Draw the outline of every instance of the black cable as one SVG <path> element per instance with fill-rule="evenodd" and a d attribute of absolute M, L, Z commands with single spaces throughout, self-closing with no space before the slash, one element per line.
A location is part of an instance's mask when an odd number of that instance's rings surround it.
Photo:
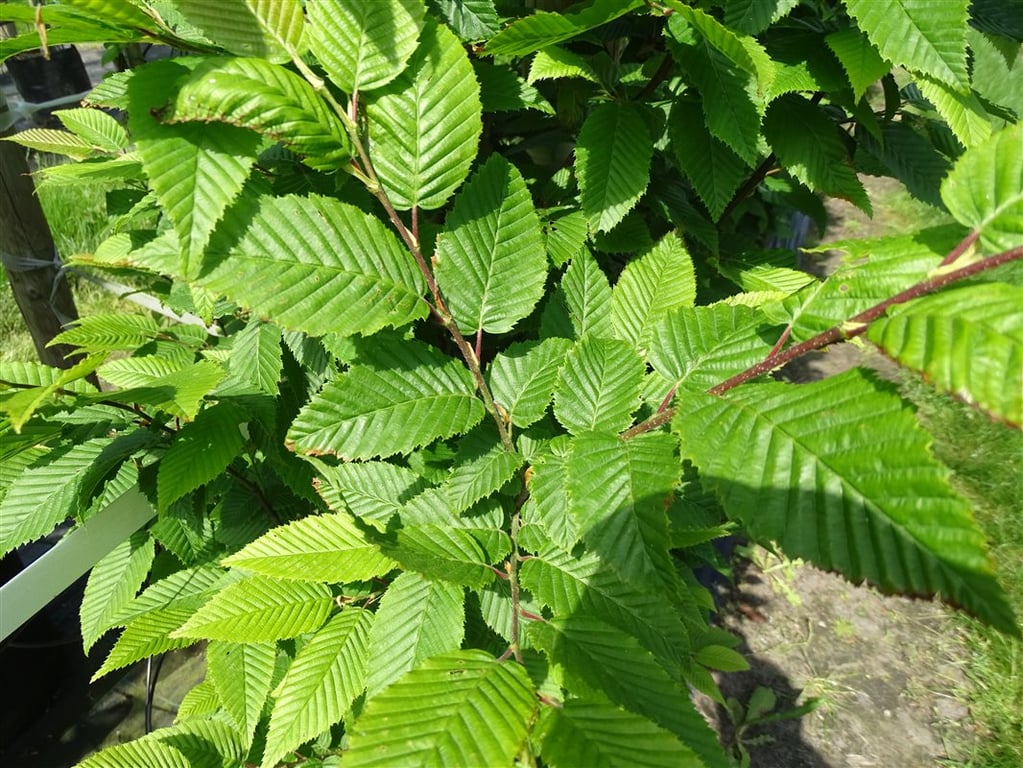
<path fill-rule="evenodd" d="M 149 657 L 147 661 L 146 676 L 146 689 L 144 715 L 145 731 L 146 735 L 153 731 L 152 712 L 156 685 L 166 654 L 161 654 L 158 659 L 154 670 L 153 657 Z"/>

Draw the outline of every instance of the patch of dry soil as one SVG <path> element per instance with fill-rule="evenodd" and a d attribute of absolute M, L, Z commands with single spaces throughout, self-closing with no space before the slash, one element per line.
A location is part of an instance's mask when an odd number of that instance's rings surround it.
<path fill-rule="evenodd" d="M 821 707 L 802 718 L 750 728 L 741 736 L 755 768 L 920 768 L 954 764 L 978 735 L 962 696 L 969 683 L 962 669 L 969 656 L 947 610 L 934 603 L 882 595 L 872 588 L 854 586 L 840 577 L 803 564 L 784 562 L 758 548 L 749 560 L 739 562 L 736 583 L 722 605 L 720 623 L 743 639 L 742 650 L 753 667 L 750 671 L 722 674 L 718 678 L 724 695 L 746 704 L 757 686 L 768 686 L 776 693 L 780 710 L 819 696 Z M 804 381 L 832 375 L 861 361 L 884 370 L 887 360 L 848 344 L 840 344 L 826 351 L 809 355 L 785 372 L 787 378 Z M 879 225 L 842 201 L 829 201 L 832 224 L 826 240 L 879 234 Z M 727 741 L 734 736 L 730 716 L 708 699 L 700 704 Z M 831 272 L 834 258 L 808 266 L 813 271 Z M 889 182 L 864 179 L 883 194 Z"/>

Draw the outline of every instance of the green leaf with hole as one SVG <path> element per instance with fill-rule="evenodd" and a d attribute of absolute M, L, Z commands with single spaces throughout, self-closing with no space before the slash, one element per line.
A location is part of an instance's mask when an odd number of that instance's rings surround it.
<path fill-rule="evenodd" d="M 428 17 L 422 32 L 419 46 L 404 72 L 384 87 L 374 92 L 366 105 L 369 128 L 370 155 L 377 174 L 392 203 L 399 209 L 435 209 L 443 206 L 467 176 L 477 153 L 482 126 L 482 110 L 479 87 L 468 56 L 454 34 Z"/>
<path fill-rule="evenodd" d="M 446 230 L 439 235 L 434 258 L 436 278 L 451 311 L 463 332 L 468 333 L 481 329 L 490 333 L 504 333 L 510 331 L 518 321 L 529 315 L 542 294 L 547 274 L 547 261 L 538 219 L 525 181 L 514 165 L 495 154 L 478 171 L 455 198 L 453 209 L 446 218 Z"/>
<path fill-rule="evenodd" d="M 581 205 L 591 229 L 605 233 L 618 224 L 635 205 L 646 190 L 649 180 L 653 147 L 648 129 L 638 109 L 630 104 L 605 103 L 596 107 L 585 120 L 579 134 L 576 149 L 575 170 L 579 184 Z"/>
<path fill-rule="evenodd" d="M 309 18 L 309 46 L 335 85 L 347 93 L 367 92 L 385 85 L 400 74 L 417 47 L 419 35 L 423 26 L 425 8 L 422 0 L 378 0 L 372 3 L 361 0 L 311 0 L 305 5 Z"/>
<path fill-rule="evenodd" d="M 447 357 L 419 342 L 381 343 L 376 353 L 378 365 L 357 365 L 327 384 L 301 411 L 289 430 L 288 439 L 298 451 L 306 453 L 329 452 L 347 458 L 370 458 L 408 452 L 435 439 L 466 431 L 480 421 L 484 414 L 483 404 L 474 394 L 472 376 L 459 361 Z"/>
<path fill-rule="evenodd" d="M 884 589 L 941 597 L 972 612 L 1005 632 L 1019 634 L 1012 612 L 991 571 L 983 535 L 975 525 L 968 505 L 949 487 L 947 470 L 930 455 L 930 440 L 891 385 L 879 383 L 862 371 L 855 370 L 822 381 L 796 386 L 772 382 L 739 387 L 723 397 L 692 396 L 672 424 L 682 437 L 683 455 L 694 460 L 704 484 L 714 490 L 729 516 L 739 519 L 762 541 L 775 541 L 789 556 L 805 558 L 824 568 L 837 570 L 853 581 L 868 580 Z"/>
<path fill-rule="evenodd" d="M 510 765 L 521 748 L 538 705 L 533 684 L 523 666 L 513 661 L 502 662 L 482 650 L 464 650 L 433 657 L 402 677 L 368 702 L 364 711 L 351 728 L 351 745 L 345 756 L 346 766 L 380 766 L 405 764 L 440 768 L 452 765 Z"/>
<path fill-rule="evenodd" d="M 901 364 L 922 372 L 930 383 L 982 409 L 996 418 L 1017 425 L 1023 424 L 1023 328 L 1019 321 L 1019 311 L 1023 304 L 1023 288 L 1003 283 L 986 283 L 978 285 L 954 288 L 892 308 L 886 317 L 871 324 L 866 336 Z"/>
<path fill-rule="evenodd" d="M 411 256 L 379 219 L 341 201 L 317 196 L 261 197 L 254 211 L 229 215 L 211 247 L 217 253 L 217 261 L 198 281 L 206 289 L 223 294 L 285 328 L 310 333 L 368 334 L 387 326 L 399 327 L 425 315 L 428 307 L 420 300 L 426 286 Z"/>
<path fill-rule="evenodd" d="M 339 722 L 365 688 L 369 637 L 375 614 L 360 608 L 348 607 L 315 632 L 301 648 L 275 692 L 262 766 L 272 768 L 288 753 Z"/>

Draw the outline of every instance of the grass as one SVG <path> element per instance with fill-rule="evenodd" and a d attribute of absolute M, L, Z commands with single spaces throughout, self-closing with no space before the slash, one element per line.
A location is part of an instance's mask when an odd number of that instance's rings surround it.
<path fill-rule="evenodd" d="M 1023 511 L 1023 432 L 994 422 L 961 402 L 937 393 L 918 379 L 910 378 L 903 386 L 907 395 L 917 405 L 919 418 L 935 438 L 934 453 L 953 470 L 952 484 L 972 503 L 976 518 L 988 536 L 996 572 L 1018 616 L 1023 616 L 1023 527 L 1020 516 Z M 960 614 L 954 619 L 965 629 L 970 658 L 965 670 L 973 685 L 966 693 L 974 719 L 981 730 L 977 743 L 969 747 L 971 754 L 966 765 L 972 768 L 1017 768 L 1023 764 L 1023 641 L 1006 636 Z"/>
<path fill-rule="evenodd" d="M 65 257 L 78 253 L 92 252 L 103 238 L 108 225 L 105 201 L 106 187 L 98 184 L 65 186 L 44 184 L 37 187 L 37 195 L 51 229 L 58 252 Z M 36 360 L 37 356 L 30 336 L 9 289 L 0 289 L 0 338 L 5 340 L 0 350 L 0 360 Z M 105 289 L 71 273 L 69 277 L 78 312 L 82 316 L 105 312 L 132 311 Z M 6 286 L 6 275 L 0 266 L 0 281 Z"/>
<path fill-rule="evenodd" d="M 953 471 L 952 484 L 971 503 L 977 520 L 991 544 L 991 557 L 1000 581 L 1018 618 L 1023 619 L 1023 432 L 994 422 L 955 398 L 937 392 L 919 378 L 906 373 L 902 392 L 916 405 L 920 421 L 934 437 L 934 453 Z M 953 764 L 966 768 L 1018 768 L 1023 765 L 1023 641 L 1010 638 L 960 613 L 953 620 L 965 636 L 969 657 L 964 665 L 972 687 L 963 693 L 978 732 L 976 741 L 958 746 L 968 759 Z M 874 204 L 874 216 L 870 219 L 840 200 L 828 204 L 838 215 L 839 237 L 873 237 L 899 234 L 952 222 L 948 213 L 913 199 L 900 184 L 889 179 L 864 178 Z"/>

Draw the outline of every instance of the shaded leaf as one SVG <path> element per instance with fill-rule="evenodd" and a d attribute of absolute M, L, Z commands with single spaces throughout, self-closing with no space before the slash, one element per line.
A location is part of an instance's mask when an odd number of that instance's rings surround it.
<path fill-rule="evenodd" d="M 369 701 L 364 712 L 352 727 L 350 748 L 345 755 L 345 766 L 384 766 L 402 764 L 443 767 L 454 765 L 510 765 L 521 748 L 537 705 L 534 688 L 524 667 L 514 662 L 501 662 L 481 650 L 464 650 L 433 657 L 407 674 Z"/>
<path fill-rule="evenodd" d="M 184 425 L 175 436 L 172 444 L 159 463 L 157 477 L 157 494 L 159 511 L 164 511 L 175 501 L 221 475 L 237 456 L 245 441 L 239 426 L 248 416 L 239 409 L 229 404 L 222 403 L 203 410 L 192 423 Z"/>
<path fill-rule="evenodd" d="M 331 619 L 302 646 L 276 691 L 262 764 L 267 768 L 274 766 L 288 752 L 339 722 L 365 687 L 367 650 L 374 613 L 350 606 Z"/>
<path fill-rule="evenodd" d="M 855 370 L 822 381 L 798 386 L 776 383 L 748 385 L 732 390 L 726 397 L 691 396 L 683 417 L 677 417 L 672 426 L 682 435 L 684 456 L 692 457 L 705 484 L 714 490 L 728 514 L 741 520 L 757 538 L 776 541 L 790 557 L 803 557 L 824 568 L 837 570 L 853 581 L 868 580 L 882 588 L 920 595 L 938 594 L 1009 633 L 1018 632 L 1005 598 L 993 577 L 982 534 L 975 526 L 968 506 L 948 485 L 947 470 L 929 454 L 929 436 L 919 427 L 909 409 L 889 387 L 870 380 L 865 373 Z"/>
<path fill-rule="evenodd" d="M 525 427 L 542 418 L 550 404 L 556 385 L 559 371 L 564 362 L 565 356 L 572 347 L 568 340 L 555 337 L 549 337 L 540 342 L 529 342 L 512 345 L 495 357 L 488 370 L 489 381 L 494 399 L 507 413 L 512 423 L 520 427 Z"/>
<path fill-rule="evenodd" d="M 99 638 L 115 625 L 113 620 L 115 616 L 136 594 L 142 585 L 155 555 L 155 544 L 151 536 L 145 531 L 136 531 L 107 554 L 92 568 L 83 595 L 79 612 L 83 650 L 87 654 Z"/>
<path fill-rule="evenodd" d="M 490 39 L 485 48 L 488 55 L 523 55 L 569 39 L 615 19 L 642 5 L 642 0 L 596 0 L 575 12 L 557 13 L 538 11 L 514 22 Z"/>

